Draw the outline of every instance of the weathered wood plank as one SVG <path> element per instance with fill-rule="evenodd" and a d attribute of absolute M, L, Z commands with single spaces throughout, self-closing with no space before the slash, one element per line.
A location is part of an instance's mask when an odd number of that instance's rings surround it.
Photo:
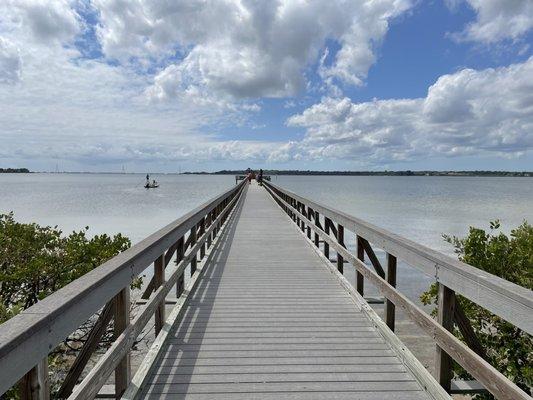
<path fill-rule="evenodd" d="M 332 398 L 347 384 L 355 394 L 368 383 L 381 391 L 393 388 L 396 392 L 407 384 L 413 387 L 404 387 L 411 395 L 426 397 L 420 385 L 404 367 L 395 353 L 345 292 L 331 276 L 294 227 L 287 223 L 287 217 L 281 213 L 267 193 L 251 184 L 232 234 L 232 242 L 225 241 L 221 251 L 222 255 L 205 274 L 187 311 L 162 350 L 150 383 L 139 397 L 150 396 L 157 386 L 159 395 L 189 396 L 203 392 L 202 387 L 209 387 L 210 394 L 217 398 L 225 393 L 233 395 L 249 390 L 248 396 L 259 397 L 271 386 L 279 391 L 314 393 L 315 389 L 304 389 L 310 385 L 321 388 L 323 398 Z M 293 212 L 294 216 L 298 215 L 298 231 L 311 240 L 315 239 L 309 232 L 308 228 L 319 231 L 314 210 L 296 205 L 305 215 Z M 341 227 L 335 229 L 337 235 L 343 240 Z M 278 377 L 277 381 L 269 382 L 270 377 Z M 313 248 L 318 249 L 314 240 Z"/>
<path fill-rule="evenodd" d="M 156 290 L 164 284 L 165 280 L 165 275 L 164 256 L 160 256 L 154 263 L 154 289 Z M 165 319 L 165 300 L 163 299 L 159 304 L 156 310 L 155 315 L 155 335 L 158 335 L 164 323 Z"/>
<path fill-rule="evenodd" d="M 21 400 L 49 400 L 50 396 L 50 385 L 48 373 L 48 358 L 45 358 L 27 373 L 25 375 L 19 382 L 19 392 Z"/>
<path fill-rule="evenodd" d="M 278 190 L 288 195 L 297 201 L 306 203 L 325 217 L 342 224 L 347 229 L 358 234 L 372 243 L 379 244 L 380 248 L 402 260 L 442 283 L 448 287 L 515 325 L 526 332 L 533 334 L 533 319 L 529 317 L 533 311 L 533 295 L 532 291 L 461 262 L 455 259 L 362 220 L 305 198 L 269 182 L 265 187 Z"/>
<path fill-rule="evenodd" d="M 80 352 L 69 370 L 58 392 L 58 398 L 67 398 L 71 393 L 91 356 L 96 349 L 103 335 L 106 331 L 108 325 L 114 314 L 114 301 L 110 301 L 104 307 L 98 319 L 87 338 L 87 339 Z"/>
<path fill-rule="evenodd" d="M 323 233 L 319 233 L 323 239 L 329 241 L 330 245 L 348 259 L 361 274 L 368 279 L 389 299 L 409 315 L 409 317 L 434 338 L 435 342 L 451 356 L 494 395 L 502 399 L 529 399 L 527 394 L 479 356 L 459 340 L 450 332 L 439 324 L 377 274 L 369 269 L 355 256 Z M 301 215 L 302 220 L 306 218 Z M 278 196 L 272 192 L 273 196 Z"/>
<path fill-rule="evenodd" d="M 392 255 L 387 253 L 387 281 L 392 287 L 396 287 L 397 258 Z M 386 298 L 385 309 L 385 321 L 388 327 L 393 331 L 395 330 L 395 306 L 393 302 Z"/>
<path fill-rule="evenodd" d="M 114 305 L 114 332 L 115 338 L 117 338 L 130 327 L 130 288 L 129 285 L 116 295 L 113 303 Z M 115 368 L 115 394 L 118 399 L 126 389 L 130 382 L 131 378 L 131 360 L 129 348 L 119 360 Z"/>
<path fill-rule="evenodd" d="M 442 284 L 438 284 L 438 308 L 437 321 L 444 328 L 453 333 L 453 320 L 455 305 L 455 295 L 453 291 Z M 449 392 L 451 387 L 451 381 L 453 377 L 453 359 L 448 355 L 444 349 L 437 345 L 436 347 L 435 368 L 437 380 L 445 390 Z"/>
<path fill-rule="evenodd" d="M 181 217 L 107 262 L 29 308 L 0 326 L 0 369 L 2 376 L 0 383 L 0 393 L 4 392 L 12 386 L 28 371 L 41 360 L 66 337 L 74 331 L 85 321 L 98 311 L 119 292 L 131 282 L 132 277 L 140 274 L 158 257 L 169 248 L 193 226 L 224 199 L 241 189 L 241 185 L 230 189 Z"/>

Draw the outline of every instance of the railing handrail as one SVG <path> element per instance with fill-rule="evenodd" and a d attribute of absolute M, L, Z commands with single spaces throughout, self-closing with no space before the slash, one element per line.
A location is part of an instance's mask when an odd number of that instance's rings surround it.
<path fill-rule="evenodd" d="M 533 334 L 533 292 L 527 289 L 422 245 L 343 212 L 301 196 L 291 191 L 269 182 L 265 182 L 266 185 L 278 190 L 295 199 L 307 205 L 324 216 L 336 221 L 349 230 L 356 233 L 377 246 L 430 276 L 435 277 L 436 281 L 441 283 L 511 323 L 529 334 Z"/>
<path fill-rule="evenodd" d="M 97 312 L 120 291 L 131 284 L 132 280 L 148 267 L 181 237 L 194 227 L 210 212 L 227 198 L 237 192 L 246 182 L 231 188 L 187 213 L 121 253 L 0 325 L 0 369 L 3 375 L 0 384 L 0 394 L 13 385 L 13 379 L 17 379 L 29 370 L 70 334 L 78 329 L 81 324 Z"/>
<path fill-rule="evenodd" d="M 330 268 L 329 248 L 337 252 L 337 273 L 342 277 L 344 260 L 353 265 L 356 271 L 356 293 L 362 301 L 364 289 L 363 283 L 366 278 L 381 291 L 386 299 L 385 311 L 386 325 L 390 330 L 394 330 L 394 319 L 395 307 L 399 307 L 436 342 L 436 378 L 445 390 L 450 390 L 451 386 L 453 359 L 498 398 L 505 399 L 530 399 L 530 396 L 495 368 L 486 360 L 482 350 L 477 349 L 479 342 L 466 316 L 458 317 L 455 312 L 463 313 L 459 303 L 455 303 L 455 291 L 442 279 L 438 281 L 438 315 L 436 321 L 396 288 L 396 269 L 397 259 L 403 255 L 387 251 L 387 272 L 386 276 L 368 241 L 355 227 L 353 218 L 345 214 L 342 223 L 334 217 L 335 211 L 271 184 L 266 183 L 266 187 L 275 201 L 283 208 L 303 233 L 307 230 L 307 238 L 314 246 L 316 251 L 320 253 L 320 238 L 324 245 L 324 255 Z M 357 256 L 350 252 L 346 247 L 344 241 L 344 228 L 354 231 L 357 238 Z M 455 319 L 467 343 L 461 342 L 453 333 Z M 376 273 L 364 263 L 364 253 L 367 253 Z M 381 248 L 386 242 L 386 238 L 372 242 Z M 314 241 L 311 240 L 313 231 L 315 234 Z M 531 313 L 525 318 L 530 320 Z M 343 278 L 346 285 L 351 285 Z M 320 217 L 324 220 L 322 225 Z"/>

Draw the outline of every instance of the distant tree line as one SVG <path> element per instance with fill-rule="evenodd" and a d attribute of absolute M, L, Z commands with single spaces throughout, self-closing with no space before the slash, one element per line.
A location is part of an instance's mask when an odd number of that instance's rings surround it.
<path fill-rule="evenodd" d="M 486 171 L 482 170 L 470 171 L 413 171 L 409 170 L 401 171 L 326 171 L 300 170 L 264 170 L 264 175 L 298 175 L 351 176 L 476 176 L 515 177 L 529 177 L 533 176 L 533 172 L 529 171 Z M 245 170 L 222 170 L 214 172 L 185 172 L 184 174 L 219 175 L 240 175 L 245 174 Z"/>
<path fill-rule="evenodd" d="M 0 173 L 29 173 L 30 171 L 26 168 L 0 168 Z"/>

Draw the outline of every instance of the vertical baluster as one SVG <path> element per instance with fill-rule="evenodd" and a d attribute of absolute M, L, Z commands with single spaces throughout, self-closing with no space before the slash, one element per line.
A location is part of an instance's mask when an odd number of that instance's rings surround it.
<path fill-rule="evenodd" d="M 314 212 L 312 208 L 308 206 L 307 207 L 307 212 L 306 216 L 308 220 L 312 221 Z M 308 239 L 311 239 L 311 224 L 307 224 L 307 235 Z"/>
<path fill-rule="evenodd" d="M 329 237 L 330 231 L 330 227 L 331 221 L 329 218 L 325 217 L 324 220 L 324 228 L 325 232 Z M 329 250 L 329 242 L 328 244 L 325 240 L 324 243 L 324 253 L 325 257 L 329 260 L 330 255 Z"/>
<path fill-rule="evenodd" d="M 114 298 L 114 335 L 116 339 L 130 324 L 130 289 L 129 286 L 121 290 Z M 121 396 L 128 386 L 131 380 L 131 371 L 130 350 L 126 354 L 118 364 L 115 370 L 115 392 L 116 398 L 120 398 Z"/>
<path fill-rule="evenodd" d="M 295 205 L 294 199 L 287 197 L 289 203 L 294 209 Z M 291 211 L 291 215 L 294 222 L 297 223 L 297 215 L 293 212 L 295 211 Z"/>
<path fill-rule="evenodd" d="M 449 331 L 453 331 L 453 318 L 455 306 L 455 292 L 441 283 L 437 283 L 438 287 L 438 313 L 437 320 L 443 327 Z M 453 375 L 453 360 L 446 352 L 437 345 L 436 348 L 436 379 L 445 390 L 449 392 L 451 387 L 451 382 Z"/>
<path fill-rule="evenodd" d="M 297 219 L 298 221 L 298 226 L 302 231 L 303 232 L 305 228 L 304 229 L 304 224 L 302 220 L 301 221 L 299 214 Z M 302 205 L 298 200 L 296 203 L 296 208 L 299 212 L 303 214 L 302 209 Z"/>
<path fill-rule="evenodd" d="M 358 270 L 356 273 L 356 288 L 358 292 L 361 296 L 364 296 L 364 277 Z M 357 257 L 360 261 L 364 263 L 364 247 L 362 239 L 357 234 L 356 238 L 357 248 Z"/>
<path fill-rule="evenodd" d="M 218 218 L 219 214 L 219 206 L 218 204 L 215 208 L 214 217 L 214 219 Z M 213 239 L 215 238 L 218 232 L 218 221 L 213 230 Z"/>
<path fill-rule="evenodd" d="M 154 292 L 165 282 L 165 273 L 164 258 L 164 254 L 158 257 L 154 263 Z M 159 304 L 155 312 L 155 332 L 156 336 L 158 335 L 163 326 L 165 319 L 165 300 L 164 297 Z"/>
<path fill-rule="evenodd" d="M 182 237 L 178 240 L 177 244 L 176 255 L 176 260 L 178 264 L 182 259 L 183 261 L 184 253 L 184 237 Z M 178 298 L 182 295 L 184 288 L 184 273 L 182 273 L 178 278 L 176 284 L 176 297 Z"/>
<path fill-rule="evenodd" d="M 391 286 L 396 287 L 396 279 L 397 261 L 396 257 L 388 253 L 387 254 L 387 281 Z M 395 305 L 391 301 L 387 299 L 385 306 L 385 311 L 386 323 L 393 332 L 395 329 Z"/>
<path fill-rule="evenodd" d="M 315 225 L 314 243 L 317 248 L 319 247 L 319 242 L 320 236 L 319 238 L 318 230 L 320 227 L 320 219 L 319 221 L 320 216 L 318 211 L 315 211 L 314 215 Z"/>
<path fill-rule="evenodd" d="M 213 212 L 211 212 L 208 214 L 207 221 L 207 228 L 209 228 L 212 223 L 213 219 Z M 212 238 L 210 233 L 207 237 L 207 248 L 210 248 L 212 243 Z"/>
<path fill-rule="evenodd" d="M 19 391 L 21 400 L 50 400 L 50 386 L 48 372 L 48 358 L 46 357 L 41 360 L 42 361 L 26 373 L 19 383 Z"/>
<path fill-rule="evenodd" d="M 204 258 L 206 250 L 206 246 L 205 241 L 204 241 L 200 248 L 200 258 L 198 259 L 202 260 Z M 200 224 L 200 236 L 202 236 L 205 232 L 205 217 L 201 219 Z"/>
<path fill-rule="evenodd" d="M 337 239 L 338 243 L 344 247 L 344 227 L 339 223 L 337 227 Z M 343 274 L 344 259 L 343 258 L 340 253 L 337 252 L 337 268 L 340 273 Z"/>
<path fill-rule="evenodd" d="M 196 244 L 197 230 L 197 225 L 196 225 L 191 228 L 190 234 L 191 236 L 191 245 L 190 243 L 191 249 Z M 192 255 L 192 257 L 190 265 L 190 272 L 191 276 L 193 275 L 196 270 L 197 266 L 197 257 L 196 253 Z"/>

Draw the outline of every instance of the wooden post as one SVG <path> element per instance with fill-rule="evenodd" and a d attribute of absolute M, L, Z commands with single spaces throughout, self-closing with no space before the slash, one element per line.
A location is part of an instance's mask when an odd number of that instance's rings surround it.
<path fill-rule="evenodd" d="M 201 219 L 200 224 L 200 236 L 202 236 L 205 232 L 205 217 Z M 205 242 L 201 245 L 200 250 L 200 260 L 202 260 L 204 258 L 206 250 L 206 246 Z"/>
<path fill-rule="evenodd" d="M 164 255 L 159 256 L 154 263 L 154 291 L 164 284 L 165 278 Z M 157 336 L 161 330 L 163 326 L 165 319 L 165 298 L 159 303 L 155 313 L 155 335 Z"/>
<path fill-rule="evenodd" d="M 338 243 L 344 247 L 344 228 L 339 222 L 337 229 L 337 239 Z M 340 253 L 337 253 L 337 268 L 340 273 L 343 274 L 344 259 L 343 258 Z"/>
<path fill-rule="evenodd" d="M 314 212 L 312 208 L 308 206 L 307 209 L 307 214 L 305 214 L 308 220 L 312 221 Z M 309 224 L 307 224 L 307 235 L 308 239 L 311 239 L 311 225 Z"/>
<path fill-rule="evenodd" d="M 324 230 L 327 235 L 331 234 L 330 233 L 330 227 L 331 221 L 329 218 L 325 217 L 324 224 Z M 325 257 L 329 260 L 329 255 L 330 257 L 329 250 L 329 242 L 328 244 L 325 240 L 324 242 L 324 253 Z"/>
<path fill-rule="evenodd" d="M 319 238 L 318 230 L 321 226 L 320 225 L 320 216 L 318 211 L 315 211 L 314 214 L 315 226 L 314 243 L 317 248 L 319 247 L 319 242 L 320 236 Z"/>
<path fill-rule="evenodd" d="M 19 382 L 19 386 L 20 398 L 23 400 L 48 400 L 50 397 L 50 384 L 48 374 L 48 358 L 46 357 L 38 364 L 25 374 L 23 378 Z"/>
<path fill-rule="evenodd" d="M 362 274 L 358 271 L 356 273 L 356 288 L 358 292 L 361 296 L 364 296 L 364 278 Z M 357 247 L 357 257 L 360 261 L 364 263 L 364 245 L 362 241 L 360 236 L 356 235 Z"/>
<path fill-rule="evenodd" d="M 212 212 L 208 214 L 207 220 L 207 224 L 208 228 L 212 223 L 213 219 L 213 212 Z M 207 248 L 210 248 L 212 243 L 212 237 L 210 233 L 207 238 Z"/>
<path fill-rule="evenodd" d="M 396 287 L 397 258 L 387 252 L 387 281 L 391 286 Z M 387 299 L 385 306 L 385 313 L 386 323 L 389 328 L 393 331 L 395 330 L 395 305 L 391 301 Z"/>
<path fill-rule="evenodd" d="M 441 283 L 437 283 L 438 287 L 438 314 L 437 319 L 439 324 L 449 331 L 453 331 L 453 320 L 455 305 L 455 292 Z M 451 382 L 453 375 L 453 360 L 446 352 L 437 345 L 436 348 L 436 366 L 435 370 L 436 374 L 436 379 L 445 390 L 449 392 L 451 387 Z"/>
<path fill-rule="evenodd" d="M 114 335 L 116 339 L 130 324 L 130 288 L 128 285 L 116 295 L 114 299 Z M 115 370 L 115 394 L 117 399 L 120 398 L 128 386 L 131 380 L 131 371 L 130 350 L 126 354 L 118 364 Z"/>
<path fill-rule="evenodd" d="M 192 257 L 190 265 L 190 272 L 191 276 L 193 275 L 196 270 L 197 266 L 197 256 L 195 253 Z M 191 240 L 191 248 L 195 245 L 196 241 L 197 233 L 197 227 L 196 225 L 191 228 L 190 234 L 192 239 Z"/>
<path fill-rule="evenodd" d="M 183 258 L 184 256 L 184 237 L 181 237 L 178 241 L 177 245 L 176 254 L 176 260 L 178 264 Z M 178 298 L 182 295 L 184 288 L 184 273 L 182 273 L 178 278 L 176 284 L 176 297 Z"/>

